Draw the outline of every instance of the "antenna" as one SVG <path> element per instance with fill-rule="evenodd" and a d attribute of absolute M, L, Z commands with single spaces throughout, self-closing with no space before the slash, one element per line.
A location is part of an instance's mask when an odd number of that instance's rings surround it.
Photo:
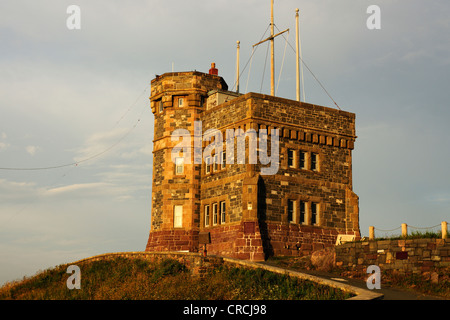
<path fill-rule="evenodd" d="M 296 97 L 297 101 L 301 101 L 300 98 L 300 79 L 299 52 L 299 10 L 300 9 L 296 8 L 296 13 L 295 17 L 296 23 L 296 85 Z"/>
<path fill-rule="evenodd" d="M 237 44 L 237 54 L 236 71 L 236 92 L 239 93 L 239 79 L 240 69 L 239 64 L 240 64 L 239 60 L 240 56 L 240 42 L 238 39 Z"/>
<path fill-rule="evenodd" d="M 274 62 L 274 11 L 273 13 L 274 6 L 274 2 L 275 1 L 271 0 L 271 46 L 271 95 L 274 96 L 274 82 L 275 84 L 274 75 L 274 67 L 275 69 Z"/>

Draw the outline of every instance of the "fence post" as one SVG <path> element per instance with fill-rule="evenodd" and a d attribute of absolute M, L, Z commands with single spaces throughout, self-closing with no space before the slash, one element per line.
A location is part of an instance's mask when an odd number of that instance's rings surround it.
<path fill-rule="evenodd" d="M 408 224 L 404 223 L 401 225 L 402 233 L 402 237 L 406 237 L 407 235 L 407 225 Z"/>
<path fill-rule="evenodd" d="M 369 229 L 369 240 L 374 240 L 375 236 L 374 226 L 370 226 Z"/>
<path fill-rule="evenodd" d="M 446 239 L 448 235 L 447 234 L 447 223 L 446 221 L 442 221 L 441 223 L 442 239 Z"/>

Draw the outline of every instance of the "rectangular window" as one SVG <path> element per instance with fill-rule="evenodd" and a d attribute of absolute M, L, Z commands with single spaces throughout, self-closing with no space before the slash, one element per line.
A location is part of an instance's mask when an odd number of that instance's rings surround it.
<path fill-rule="evenodd" d="M 306 161 L 306 155 L 304 151 L 299 151 L 299 162 L 298 167 L 301 169 L 306 169 L 306 164 L 305 159 Z"/>
<path fill-rule="evenodd" d="M 204 210 L 204 219 L 205 219 L 204 223 L 205 227 L 208 227 L 210 224 L 210 207 L 209 205 L 205 205 Z"/>
<path fill-rule="evenodd" d="M 183 98 L 179 98 L 178 101 L 178 105 L 179 107 L 183 107 L 184 101 L 184 99 Z"/>
<path fill-rule="evenodd" d="M 219 156 L 217 153 L 214 157 L 214 161 L 213 168 L 214 166 L 214 171 L 218 171 L 219 169 Z"/>
<path fill-rule="evenodd" d="M 175 159 L 176 173 L 177 174 L 183 174 L 184 170 L 184 158 L 182 157 L 178 157 Z"/>
<path fill-rule="evenodd" d="M 312 225 L 316 225 L 318 221 L 317 218 L 317 214 L 318 204 L 313 202 L 311 204 L 311 223 Z"/>
<path fill-rule="evenodd" d="M 182 205 L 175 205 L 174 208 L 174 228 L 180 228 L 182 227 L 182 223 L 183 209 Z"/>
<path fill-rule="evenodd" d="M 159 99 L 158 104 L 159 113 L 163 112 L 163 104 L 161 99 L 160 101 Z"/>
<path fill-rule="evenodd" d="M 311 170 L 316 171 L 318 170 L 318 154 L 316 153 L 311 153 Z"/>
<path fill-rule="evenodd" d="M 202 96 L 200 98 L 200 107 L 202 108 L 204 105 L 205 98 L 206 97 Z"/>
<path fill-rule="evenodd" d="M 288 200 L 288 222 L 294 222 L 294 218 L 295 214 L 294 215 L 295 205 L 295 201 L 293 200 Z"/>
<path fill-rule="evenodd" d="M 288 149 L 288 167 L 294 167 L 294 150 L 290 149 Z"/>
<path fill-rule="evenodd" d="M 220 203 L 220 208 L 221 220 L 221 224 L 224 224 L 226 221 L 226 203 L 227 202 L 223 201 L 221 202 Z"/>
<path fill-rule="evenodd" d="M 305 203 L 304 201 L 300 201 L 299 207 L 300 215 L 299 223 L 302 224 L 304 224 L 306 220 L 305 221 L 306 216 Z"/>
<path fill-rule="evenodd" d="M 205 158 L 205 173 L 208 174 L 211 172 L 210 163 L 211 165 L 211 159 L 209 156 Z"/>
<path fill-rule="evenodd" d="M 213 205 L 213 225 L 217 225 L 218 221 L 218 205 L 219 204 L 215 203 Z"/>
<path fill-rule="evenodd" d="M 222 152 L 222 160 L 221 169 L 225 169 L 226 167 L 226 152 Z"/>

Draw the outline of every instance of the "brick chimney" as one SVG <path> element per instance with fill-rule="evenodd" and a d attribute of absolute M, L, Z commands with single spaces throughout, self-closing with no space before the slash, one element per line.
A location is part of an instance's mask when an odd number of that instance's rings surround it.
<path fill-rule="evenodd" d="M 215 63 L 211 63 L 211 69 L 209 70 L 209 74 L 214 75 L 218 75 L 218 69 L 215 68 Z"/>

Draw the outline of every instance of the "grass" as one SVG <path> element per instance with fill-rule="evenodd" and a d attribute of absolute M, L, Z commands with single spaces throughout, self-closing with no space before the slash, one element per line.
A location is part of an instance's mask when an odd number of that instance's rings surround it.
<path fill-rule="evenodd" d="M 387 270 L 382 270 L 382 286 L 389 286 L 428 295 L 443 297 L 443 298 L 450 299 L 450 267 L 443 267 L 432 271 L 439 274 L 439 282 L 434 284 L 431 280 L 431 271 L 423 274 L 424 275 L 407 273 L 408 274 Z M 315 266 L 311 264 L 310 257 L 306 256 L 301 258 L 295 257 L 273 257 L 268 260 L 272 265 L 297 271 L 302 272 L 309 270 L 316 270 Z M 360 279 L 365 281 L 369 275 L 362 271 L 348 271 L 333 267 L 334 268 L 328 272 L 337 277 Z"/>
<path fill-rule="evenodd" d="M 427 238 L 434 239 L 438 239 L 442 238 L 442 236 L 441 232 L 431 232 L 427 231 L 427 232 L 414 231 L 405 236 L 397 235 L 398 236 L 382 237 L 376 237 L 375 240 L 401 240 L 420 239 Z"/>
<path fill-rule="evenodd" d="M 346 299 L 353 296 L 340 290 L 260 269 L 248 269 L 237 267 L 221 266 L 205 276 L 205 279 L 201 281 L 192 277 L 188 269 L 178 261 L 169 259 L 161 261 L 157 263 L 142 259 L 117 257 L 112 259 L 80 263 L 81 275 L 81 289 L 69 290 L 65 284 L 70 275 L 66 273 L 67 265 L 61 265 L 20 281 L 9 283 L 0 288 L 0 299 L 35 300 L 178 300 L 188 299 L 193 300 L 243 300 L 266 299 L 281 299 L 332 300 Z"/>

